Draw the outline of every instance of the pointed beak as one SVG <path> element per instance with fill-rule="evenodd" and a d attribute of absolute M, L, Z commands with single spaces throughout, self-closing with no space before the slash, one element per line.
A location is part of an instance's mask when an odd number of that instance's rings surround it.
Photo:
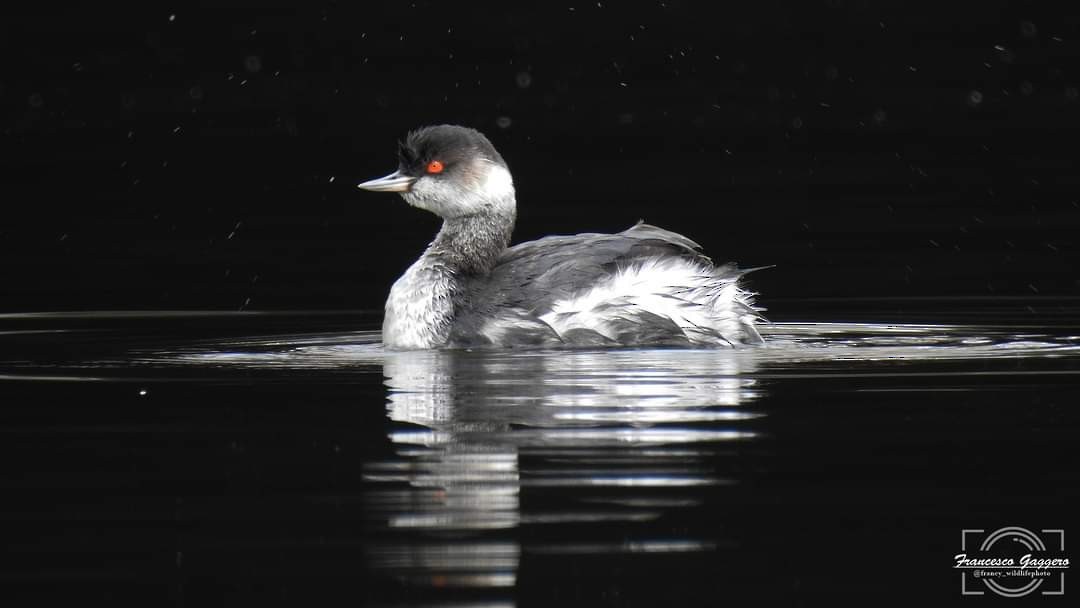
<path fill-rule="evenodd" d="M 372 191 L 383 192 L 408 192 L 417 178 L 402 174 L 399 170 L 395 172 L 386 176 L 361 183 L 357 185 L 358 188 Z"/>

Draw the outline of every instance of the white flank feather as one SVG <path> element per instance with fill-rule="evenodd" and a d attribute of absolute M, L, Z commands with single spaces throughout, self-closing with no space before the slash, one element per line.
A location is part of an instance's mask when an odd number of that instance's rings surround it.
<path fill-rule="evenodd" d="M 650 258 L 620 269 L 594 286 L 567 299 L 556 302 L 551 311 L 540 317 L 560 334 L 576 329 L 589 329 L 614 340 L 620 324 L 630 311 L 644 311 L 669 319 L 683 331 L 692 344 L 722 344 L 730 342 L 721 336 L 744 336 L 753 330 L 754 314 L 751 307 L 751 294 L 738 287 L 736 276 L 720 277 L 713 274 L 713 267 L 679 258 Z"/>

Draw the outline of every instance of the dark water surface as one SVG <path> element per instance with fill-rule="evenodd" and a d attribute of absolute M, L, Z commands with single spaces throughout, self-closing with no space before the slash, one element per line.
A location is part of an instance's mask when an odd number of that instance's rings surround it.
<path fill-rule="evenodd" d="M 952 560 L 963 528 L 1074 528 L 1080 473 L 1073 464 L 1080 421 L 1080 308 L 1074 300 L 1034 300 L 1022 304 L 992 300 L 908 302 L 948 323 L 927 324 L 868 309 L 852 323 L 776 323 L 765 328 L 767 346 L 740 350 L 634 349 L 630 350 L 387 352 L 378 344 L 377 315 L 350 312 L 9 314 L 0 316 L 0 423 L 4 494 L 0 515 L 8 526 L 2 589 L 32 603 L 91 599 L 145 605 L 335 604 L 405 606 L 708 605 L 874 598 L 875 603 L 921 599 L 938 604 L 964 599 Z"/>

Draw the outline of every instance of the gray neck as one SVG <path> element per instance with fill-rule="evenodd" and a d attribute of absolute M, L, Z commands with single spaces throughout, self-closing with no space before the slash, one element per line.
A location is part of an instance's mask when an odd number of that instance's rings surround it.
<path fill-rule="evenodd" d="M 487 277 L 509 242 L 515 219 L 514 197 L 511 189 L 508 195 L 490 200 L 480 213 L 445 218 L 441 229 L 425 252 L 394 284 L 387 300 L 383 328 L 384 345 L 393 349 L 431 348 L 446 345 L 450 338 L 454 323 L 463 306 L 468 306 L 468 283 L 470 279 Z"/>
<path fill-rule="evenodd" d="M 499 256 L 508 247 L 515 220 L 515 212 L 512 205 L 506 209 L 445 219 L 439 232 L 425 253 L 425 257 L 444 265 L 455 275 L 474 276 L 484 276 L 490 272 Z"/>

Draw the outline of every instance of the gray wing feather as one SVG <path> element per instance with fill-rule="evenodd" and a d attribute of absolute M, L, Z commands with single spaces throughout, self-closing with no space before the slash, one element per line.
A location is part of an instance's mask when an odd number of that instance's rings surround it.
<path fill-rule="evenodd" d="M 627 230 L 614 234 L 589 233 L 567 236 L 551 236 L 517 245 L 504 251 L 489 275 L 473 279 L 461 294 L 459 311 L 451 341 L 460 346 L 507 345 L 545 346 L 567 344 L 594 346 L 655 344 L 690 345 L 690 337 L 672 319 L 638 308 L 629 302 L 609 301 L 596 306 L 594 312 L 608 313 L 606 321 L 614 335 L 606 336 L 590 328 L 572 327 L 561 334 L 540 317 L 552 311 L 557 301 L 567 299 L 598 284 L 615 272 L 649 258 L 681 257 L 698 265 L 719 285 L 735 281 L 748 272 L 732 264 L 716 266 L 701 252 L 698 244 L 682 235 L 640 222 Z M 730 337 L 722 335 L 719 328 L 697 328 L 697 333 L 713 333 L 717 342 L 761 343 L 761 339 L 752 323 L 761 316 L 746 295 L 746 301 L 735 299 L 741 330 Z M 683 300 L 678 290 L 665 297 Z M 686 299 L 686 306 L 698 306 L 695 302 Z"/>
<path fill-rule="evenodd" d="M 483 308 L 509 306 L 520 307 L 540 316 L 550 310 L 553 303 L 589 287 L 621 266 L 644 258 L 678 256 L 711 264 L 711 260 L 699 251 L 700 246 L 685 236 L 640 222 L 630 229 L 614 234 L 586 233 L 567 236 L 550 236 L 511 247 L 502 254 L 488 279 L 478 286 L 471 299 L 475 306 Z"/>

